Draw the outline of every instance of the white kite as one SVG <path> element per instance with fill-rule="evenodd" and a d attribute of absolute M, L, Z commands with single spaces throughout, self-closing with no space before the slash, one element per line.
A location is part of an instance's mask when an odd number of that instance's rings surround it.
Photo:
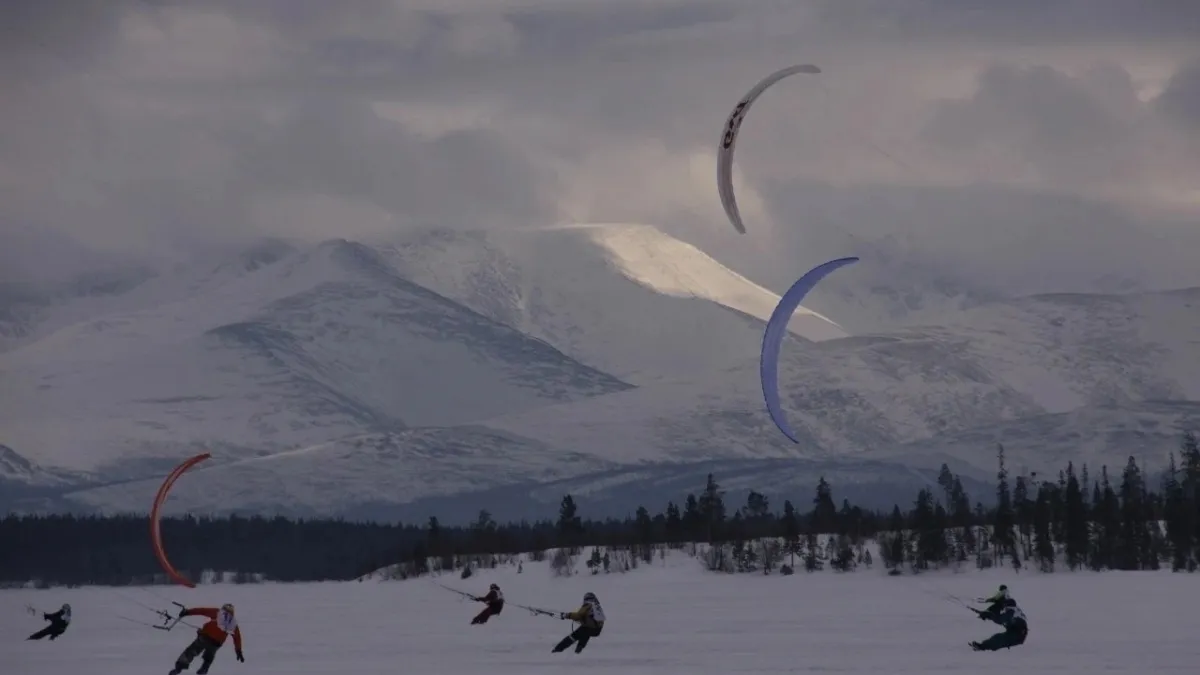
<path fill-rule="evenodd" d="M 741 124 L 752 103 L 770 86 L 787 77 L 798 73 L 817 74 L 822 71 L 817 66 L 805 64 L 787 67 L 772 73 L 757 84 L 738 102 L 726 122 L 718 150 L 717 161 L 717 182 L 721 203 L 731 223 L 738 232 L 744 234 L 746 230 L 739 213 L 734 193 L 732 175 L 734 148 Z"/>

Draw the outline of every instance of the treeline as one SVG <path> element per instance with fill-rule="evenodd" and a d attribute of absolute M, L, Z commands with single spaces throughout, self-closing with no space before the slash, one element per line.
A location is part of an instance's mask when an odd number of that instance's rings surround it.
<path fill-rule="evenodd" d="M 421 525 L 252 517 L 163 518 L 161 531 L 171 560 L 188 578 L 199 579 L 207 571 L 232 574 L 234 580 L 314 581 L 351 579 L 392 564 L 401 576 L 487 563 L 495 557 L 560 548 L 574 553 L 586 545 L 624 553 L 622 560 L 650 560 L 656 551 L 701 543 L 711 570 L 769 572 L 787 560 L 789 568 L 848 570 L 872 562 L 869 541 L 877 542 L 880 562 L 890 569 L 918 571 L 948 565 L 1032 565 L 1039 569 L 1145 570 L 1163 567 L 1192 572 L 1200 559 L 1200 445 L 1191 433 L 1185 434 L 1178 459 L 1173 453 L 1162 483 L 1151 487 L 1132 456 L 1118 477 L 1102 466 L 1096 476 L 1085 466 L 1068 465 L 1052 480 L 1009 475 L 999 447 L 995 506 L 987 508 L 967 494 L 959 478 L 944 464 L 935 484 L 919 490 L 912 504 L 881 513 L 834 500 L 832 486 L 822 477 L 805 509 L 785 500 L 777 512 L 766 495 L 752 491 L 743 505 L 730 505 L 712 474 L 703 489 L 653 515 L 645 506 L 626 519 L 586 520 L 572 495 L 563 496 L 557 520 L 500 524 L 486 510 L 468 527 L 444 527 L 434 516 Z M 167 583 L 151 549 L 146 516 L 98 517 L 10 515 L 0 521 L 0 583 L 83 584 L 121 585 Z"/>

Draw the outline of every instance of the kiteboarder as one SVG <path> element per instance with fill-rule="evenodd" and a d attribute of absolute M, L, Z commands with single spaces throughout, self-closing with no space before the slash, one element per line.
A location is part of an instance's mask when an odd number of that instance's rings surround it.
<path fill-rule="evenodd" d="M 70 605 L 64 603 L 58 612 L 48 613 L 43 613 L 44 619 L 50 622 L 50 625 L 30 635 L 26 640 L 40 640 L 44 638 L 48 638 L 52 641 L 63 634 L 67 629 L 71 621 L 72 611 Z"/>
<path fill-rule="evenodd" d="M 577 622 L 581 624 L 573 632 L 562 640 L 553 648 L 552 653 L 562 652 L 575 643 L 575 653 L 580 653 L 587 645 L 591 639 L 600 635 L 605 624 L 605 614 L 595 594 L 589 591 L 583 597 L 583 603 L 576 611 L 560 614 L 560 618 Z"/>
<path fill-rule="evenodd" d="M 995 634 L 982 642 L 972 642 L 968 644 L 976 651 L 993 651 L 1010 648 L 1024 643 L 1028 634 L 1028 623 L 1024 613 L 1011 598 L 999 601 L 1003 605 L 997 614 L 989 611 L 978 612 L 981 619 L 990 620 L 1001 625 L 1006 629 L 1002 632 Z"/>
<path fill-rule="evenodd" d="M 504 596 L 497 584 L 491 583 L 488 594 L 481 597 L 473 597 L 475 601 L 486 603 L 486 607 L 470 621 L 472 625 L 478 625 L 486 623 L 490 617 L 498 615 L 502 612 L 504 605 Z"/>
<path fill-rule="evenodd" d="M 994 615 L 998 615 L 999 613 L 1012 599 L 1007 586 L 1002 583 L 998 588 L 997 592 L 986 598 L 980 598 L 977 602 L 986 603 L 989 605 L 983 612 Z M 984 617 L 989 619 L 992 617 Z"/>
<path fill-rule="evenodd" d="M 181 619 L 188 616 L 202 616 L 210 619 L 197 632 L 197 637 L 178 657 L 170 675 L 177 675 L 187 669 L 196 656 L 201 656 L 201 667 L 196 671 L 196 675 L 206 675 L 218 650 L 224 643 L 229 635 L 233 636 L 236 657 L 239 662 L 245 661 L 242 649 L 242 636 L 235 616 L 234 605 L 225 603 L 220 609 L 207 607 L 195 608 L 182 608 L 178 616 Z"/>

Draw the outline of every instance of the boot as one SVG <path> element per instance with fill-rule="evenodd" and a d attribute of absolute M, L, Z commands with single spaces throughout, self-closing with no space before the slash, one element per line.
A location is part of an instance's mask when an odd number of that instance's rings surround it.
<path fill-rule="evenodd" d="M 561 641 L 553 648 L 552 653 L 558 653 L 563 651 L 570 647 L 574 640 L 572 637 L 568 636 Z"/>

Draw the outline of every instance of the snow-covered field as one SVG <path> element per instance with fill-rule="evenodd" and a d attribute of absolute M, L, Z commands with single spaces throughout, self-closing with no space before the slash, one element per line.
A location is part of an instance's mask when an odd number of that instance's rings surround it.
<path fill-rule="evenodd" d="M 482 594 L 492 581 L 500 583 L 510 602 L 561 610 L 573 609 L 588 590 L 597 593 L 609 618 L 605 631 L 581 653 L 550 654 L 550 647 L 568 631 L 569 623 L 535 615 L 510 605 L 486 626 L 467 625 L 480 605 L 463 600 L 426 579 L 285 585 L 203 585 L 195 589 L 66 589 L 0 591 L 0 631 L 5 637 L 3 672 L 22 675 L 166 673 L 192 634 L 182 626 L 167 634 L 116 617 L 154 618 L 137 603 L 162 604 L 165 596 L 196 606 L 235 602 L 244 631 L 246 664 L 236 663 L 230 643 L 219 652 L 211 674 L 497 675 L 571 672 L 686 675 L 803 672 L 888 674 L 969 673 L 1094 673 L 1143 675 L 1194 672 L 1200 655 L 1192 620 L 1196 580 L 1190 575 L 1163 573 L 1089 573 L 935 572 L 920 576 L 886 577 L 879 568 L 843 574 L 826 571 L 792 576 L 718 575 L 703 571 L 696 560 L 677 554 L 627 573 L 552 577 L 548 563 L 526 562 L 522 574 L 509 567 L 481 571 L 465 582 L 448 573 L 437 579 L 447 585 Z M 946 596 L 969 598 L 992 593 L 998 583 L 1007 583 L 1029 617 L 1031 632 L 1026 645 L 995 653 L 974 653 L 965 643 L 991 635 L 997 627 L 979 620 Z M 25 604 L 51 609 L 70 601 L 76 617 L 69 631 L 55 643 L 20 640 L 44 624 L 24 611 Z"/>

